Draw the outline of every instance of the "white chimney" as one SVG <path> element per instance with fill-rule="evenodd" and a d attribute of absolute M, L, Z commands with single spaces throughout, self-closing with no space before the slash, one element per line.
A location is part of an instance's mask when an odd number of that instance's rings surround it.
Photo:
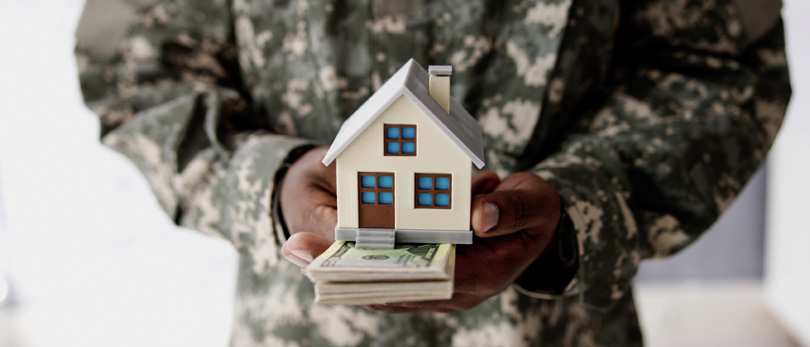
<path fill-rule="evenodd" d="M 429 77 L 429 92 L 431 96 L 446 112 L 450 113 L 450 77 L 452 74 L 452 65 L 429 65 L 428 69 Z"/>

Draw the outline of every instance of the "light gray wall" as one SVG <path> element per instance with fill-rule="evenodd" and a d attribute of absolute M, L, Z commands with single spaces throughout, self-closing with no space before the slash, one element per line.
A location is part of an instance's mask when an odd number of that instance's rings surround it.
<path fill-rule="evenodd" d="M 671 281 L 694 280 L 762 279 L 763 270 L 763 251 L 766 193 L 766 171 L 764 165 L 752 178 L 732 205 L 711 228 L 684 250 L 668 258 L 649 260 L 643 262 L 635 281 Z"/>

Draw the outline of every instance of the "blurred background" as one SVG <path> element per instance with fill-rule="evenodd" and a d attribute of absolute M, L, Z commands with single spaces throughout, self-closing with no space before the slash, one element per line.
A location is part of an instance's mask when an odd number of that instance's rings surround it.
<path fill-rule="evenodd" d="M 236 254 L 228 242 L 175 227 L 156 204 L 144 179 L 125 158 L 99 145 L 97 119 L 82 105 L 73 58 L 73 33 L 83 5 L 83 0 L 0 0 L 0 115 L 0 346 L 225 346 L 228 342 L 237 263 Z M 810 149 L 810 63 L 810 42 L 804 35 L 810 31 L 810 1 L 785 0 L 784 10 L 794 94 L 785 123 L 767 162 L 711 231 L 675 257 L 644 262 L 634 287 L 646 342 L 650 346 L 810 346 L 810 231 L 803 217 L 810 214 L 810 162 L 805 151 Z"/>

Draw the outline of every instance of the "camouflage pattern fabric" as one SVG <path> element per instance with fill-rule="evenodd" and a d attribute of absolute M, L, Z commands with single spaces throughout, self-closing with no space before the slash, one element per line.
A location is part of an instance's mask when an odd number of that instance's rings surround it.
<path fill-rule="evenodd" d="M 742 9 L 735 0 L 654 0 L 631 2 L 584 0 L 476 0 L 352 1 L 188 0 L 90 1 L 84 13 L 106 13 L 100 8 L 115 2 L 129 14 L 97 28 L 121 37 L 99 39 L 92 14 L 83 16 L 76 52 L 82 90 L 88 106 L 101 117 L 102 142 L 126 155 L 144 173 L 164 211 L 179 225 L 230 240 L 241 253 L 232 346 L 418 345 L 497 346 L 544 345 L 640 345 L 642 341 L 629 283 L 642 259 L 672 254 L 696 239 L 725 210 L 763 159 L 780 126 L 790 94 L 782 26 L 777 14 L 768 19 L 751 16 L 778 13 L 779 1 L 761 1 L 771 11 Z M 313 305 L 313 287 L 292 264 L 280 260 L 280 247 L 285 237 L 272 215 L 277 177 L 290 151 L 305 144 L 329 144 L 342 122 L 411 56 L 422 64 L 453 64 L 452 93 L 481 123 L 485 132 L 487 166 L 502 175 L 527 169 L 556 186 L 572 220 L 579 249 L 579 271 L 563 293 L 548 296 L 542 288 L 511 287 L 470 311 L 447 314 L 384 314 L 352 306 Z"/>

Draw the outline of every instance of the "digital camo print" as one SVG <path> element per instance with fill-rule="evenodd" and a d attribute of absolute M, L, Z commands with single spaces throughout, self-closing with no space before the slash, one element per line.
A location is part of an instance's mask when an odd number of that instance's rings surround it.
<path fill-rule="evenodd" d="M 88 1 L 80 27 L 76 54 L 86 104 L 100 116 L 104 143 L 128 156 L 147 178 L 162 207 L 179 225 L 230 239 L 241 254 L 232 345 L 236 346 L 413 345 L 502 346 L 525 345 L 637 345 L 642 343 L 629 283 L 642 259 L 670 255 L 698 237 L 731 202 L 763 159 L 780 125 L 790 93 L 781 22 L 750 17 L 775 11 L 741 11 L 734 0 L 697 1 L 675 0 L 640 1 L 552 0 L 518 1 L 473 0 L 355 1 L 322 0 Z M 328 144 L 346 118 L 411 56 L 422 64 L 453 64 L 452 93 L 484 126 L 488 167 L 503 175 L 522 170 L 533 171 L 557 187 L 575 227 L 580 252 L 579 272 L 564 295 L 547 298 L 514 286 L 469 311 L 449 314 L 384 314 L 352 306 L 315 305 L 312 284 L 292 265 L 278 259 L 283 238 L 270 214 L 276 173 L 291 150 L 309 143 Z M 114 2 L 125 20 L 113 21 L 104 8 Z M 779 8 L 779 1 L 762 1 L 762 7 Z M 99 30 L 111 36 L 81 34 Z"/>

